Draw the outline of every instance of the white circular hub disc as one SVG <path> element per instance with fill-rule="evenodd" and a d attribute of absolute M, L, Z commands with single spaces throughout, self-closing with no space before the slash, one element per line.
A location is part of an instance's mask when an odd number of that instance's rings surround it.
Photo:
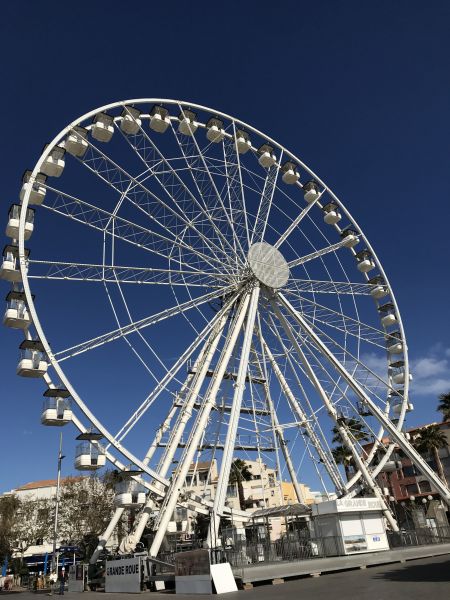
<path fill-rule="evenodd" d="M 276 289 L 283 287 L 287 283 L 289 276 L 289 269 L 288 264 L 279 250 L 265 242 L 259 242 L 252 245 L 249 251 L 248 258 L 251 271 L 260 282 L 268 287 Z"/>

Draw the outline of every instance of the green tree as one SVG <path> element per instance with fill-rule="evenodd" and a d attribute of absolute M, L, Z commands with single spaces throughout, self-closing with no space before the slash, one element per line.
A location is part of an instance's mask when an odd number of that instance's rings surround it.
<path fill-rule="evenodd" d="M 354 461 L 351 452 L 345 445 L 340 432 L 336 425 L 332 430 L 333 435 L 331 443 L 338 444 L 332 451 L 333 456 L 337 464 L 342 464 L 344 467 L 346 478 L 349 479 L 350 474 L 349 467 L 354 465 Z M 341 420 L 341 423 L 347 432 L 350 438 L 354 442 L 364 442 L 369 441 L 369 437 L 364 425 L 361 421 L 355 418 L 349 418 Z"/>
<path fill-rule="evenodd" d="M 229 480 L 230 485 L 236 484 L 238 489 L 238 493 L 239 503 L 241 510 L 245 510 L 245 499 L 243 486 L 242 481 L 250 481 L 253 477 L 253 476 L 246 462 L 240 459 L 235 459 L 231 466 Z"/>
<path fill-rule="evenodd" d="M 368 432 L 367 432 L 363 423 L 359 420 L 355 418 L 349 418 L 347 419 L 343 419 L 341 423 L 346 430 L 350 438 L 354 441 L 360 442 L 369 440 Z M 343 444 L 343 441 L 341 435 L 337 426 L 332 429 L 333 436 L 332 441 L 334 443 Z"/>
<path fill-rule="evenodd" d="M 442 481 L 446 483 L 446 480 L 442 464 L 439 455 L 439 449 L 444 448 L 448 446 L 448 442 L 444 432 L 440 429 L 439 425 L 430 425 L 420 429 L 413 439 L 413 444 L 418 452 L 432 456 L 436 465 L 437 472 Z"/>
<path fill-rule="evenodd" d="M 440 395 L 439 396 L 439 401 L 440 401 L 437 407 L 437 410 L 441 412 L 443 416 L 443 421 L 445 421 L 450 420 L 450 392 L 446 393 L 444 393 Z"/>
<path fill-rule="evenodd" d="M 3 564 L 6 557 L 10 557 L 12 552 L 12 530 L 15 517 L 19 504 L 19 502 L 15 495 L 0 497 L 0 565 Z"/>
<path fill-rule="evenodd" d="M 342 464 L 345 471 L 346 479 L 349 480 L 350 476 L 349 468 L 352 464 L 352 456 L 350 451 L 346 447 L 342 445 L 338 445 L 331 450 L 334 459 L 337 464 Z"/>

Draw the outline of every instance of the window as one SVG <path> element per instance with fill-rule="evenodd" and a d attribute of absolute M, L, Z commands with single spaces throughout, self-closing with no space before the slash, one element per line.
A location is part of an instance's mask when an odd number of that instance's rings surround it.
<path fill-rule="evenodd" d="M 421 493 L 427 493 L 432 491 L 430 483 L 427 481 L 423 481 L 419 483 L 420 494 Z"/>
<path fill-rule="evenodd" d="M 403 475 L 405 477 L 413 477 L 417 475 L 418 473 L 414 465 L 407 465 L 402 467 Z"/>
<path fill-rule="evenodd" d="M 269 474 L 269 487 L 275 487 L 275 475 L 273 474 Z"/>
<path fill-rule="evenodd" d="M 418 488 L 417 484 L 411 484 L 406 486 L 405 485 L 407 495 L 414 495 L 418 493 Z"/>

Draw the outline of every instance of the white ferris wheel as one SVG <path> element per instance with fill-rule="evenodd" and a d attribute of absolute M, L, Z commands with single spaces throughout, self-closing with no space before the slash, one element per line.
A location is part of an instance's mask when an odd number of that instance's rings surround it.
<path fill-rule="evenodd" d="M 298 502 L 304 501 L 298 482 L 307 463 L 325 490 L 341 497 L 369 493 L 380 498 L 392 529 L 398 526 L 375 479 L 379 471 L 395 468 L 391 455 L 397 443 L 449 503 L 449 490 L 411 446 L 404 431 L 405 415 L 412 407 L 408 399 L 409 375 L 407 347 L 399 309 L 382 265 L 356 221 L 327 185 L 295 155 L 250 125 L 206 107 L 175 100 L 139 99 L 114 103 L 92 111 L 68 125 L 45 148 L 34 168 L 25 173 L 18 203 L 10 208 L 0 276 L 11 283 L 4 323 L 24 332 L 17 374 L 27 377 L 41 377 L 46 385 L 42 424 L 49 425 L 73 424 L 79 432 L 75 464 L 81 470 L 94 470 L 109 461 L 123 474 L 116 512 L 102 540 L 105 544 L 126 507 L 144 507 L 123 547 L 128 552 L 139 540 L 151 514 L 155 520 L 151 555 L 157 555 L 174 508 L 181 504 L 214 516 L 215 525 L 230 513 L 225 500 L 231 465 L 236 455 L 274 464 L 279 478 L 291 480 Z M 214 458 L 219 466 L 214 499 L 205 493 L 190 494 L 187 476 L 193 464 Z M 331 452 L 333 435 L 338 436 L 355 468 L 347 480 Z M 117 398 L 105 418 L 109 379 L 126 383 L 126 398 L 119 404 Z M 135 367 L 145 373 L 146 393 L 139 398 L 130 374 Z M 111 372 L 98 383 L 98 359 L 109 365 Z M 246 511 L 235 511 L 234 518 L 248 519 Z M 67 302 L 74 314 L 63 311 Z"/>

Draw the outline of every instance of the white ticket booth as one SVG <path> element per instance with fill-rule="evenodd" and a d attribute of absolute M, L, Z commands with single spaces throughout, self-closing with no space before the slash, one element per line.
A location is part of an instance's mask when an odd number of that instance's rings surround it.
<path fill-rule="evenodd" d="M 364 498 L 340 499 L 319 503 L 312 506 L 312 517 L 313 533 L 319 552 L 329 556 L 334 555 L 344 555 L 389 550 L 389 546 L 386 533 L 385 522 L 380 501 L 376 498 Z"/>

